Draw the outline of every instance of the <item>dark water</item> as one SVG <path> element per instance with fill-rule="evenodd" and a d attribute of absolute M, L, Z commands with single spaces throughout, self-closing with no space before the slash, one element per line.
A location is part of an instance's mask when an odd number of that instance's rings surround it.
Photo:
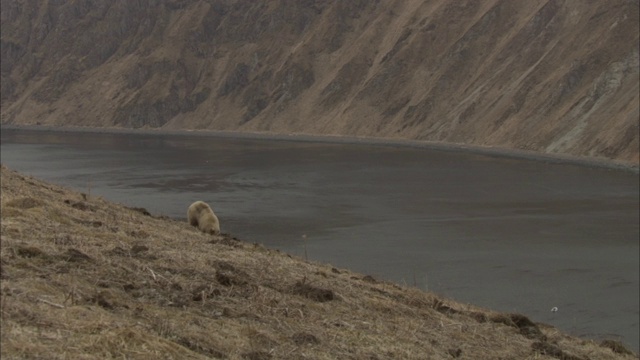
<path fill-rule="evenodd" d="M 618 339 L 638 351 L 639 324 L 639 181 L 637 173 L 583 166 L 404 147 L 166 135 L 73 133 L 2 130 L 1 163 L 15 170 L 128 205 L 145 207 L 153 213 L 184 219 L 188 205 L 195 200 L 210 202 L 221 220 L 222 230 L 249 242 L 257 242 L 311 259 L 442 294 L 457 300 L 501 311 L 522 313 L 578 336 Z"/>

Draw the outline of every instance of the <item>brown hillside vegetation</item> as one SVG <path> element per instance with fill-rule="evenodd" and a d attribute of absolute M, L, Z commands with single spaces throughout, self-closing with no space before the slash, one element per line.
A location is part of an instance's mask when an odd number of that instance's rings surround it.
<path fill-rule="evenodd" d="M 533 322 L 523 315 L 498 313 L 451 301 L 432 294 L 382 281 L 330 265 L 313 263 L 226 235 L 219 236 L 205 235 L 185 222 L 152 216 L 143 209 L 126 207 L 27 177 L 2 167 L 1 278 L 1 353 L 3 359 L 91 359 L 114 358 L 141 359 L 441 359 L 629 359 L 637 358 L 616 341 L 597 342 L 571 337 L 550 326 Z"/>
<path fill-rule="evenodd" d="M 29 1 L 1 0 L 1 79 L 2 123 L 134 128 L 199 129 L 364 136 L 444 142 L 612 159 L 638 165 L 639 159 L 639 0 L 588 1 L 584 0 L 349 0 L 281 0 L 262 2 L 239 0 L 111 0 Z"/>

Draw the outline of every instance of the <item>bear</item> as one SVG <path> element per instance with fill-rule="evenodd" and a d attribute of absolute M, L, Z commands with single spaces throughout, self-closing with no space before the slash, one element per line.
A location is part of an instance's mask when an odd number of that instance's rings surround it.
<path fill-rule="evenodd" d="M 209 205 L 202 201 L 197 201 L 189 206 L 187 214 L 189 224 L 198 228 L 202 232 L 214 235 L 220 235 L 220 225 L 217 217 Z"/>

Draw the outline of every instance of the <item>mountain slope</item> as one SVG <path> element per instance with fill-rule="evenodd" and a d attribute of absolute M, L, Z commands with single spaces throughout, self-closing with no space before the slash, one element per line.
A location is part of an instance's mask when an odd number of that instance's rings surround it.
<path fill-rule="evenodd" d="M 98 1 L 76 0 L 63 2 L 2 0 L 2 123 L 227 130 L 367 136 L 449 142 L 605 158 L 638 164 L 639 72 L 639 13 L 637 0 L 590 1 L 578 0 L 393 1 L 311 1 L 278 0 L 266 3 L 235 0 Z"/>

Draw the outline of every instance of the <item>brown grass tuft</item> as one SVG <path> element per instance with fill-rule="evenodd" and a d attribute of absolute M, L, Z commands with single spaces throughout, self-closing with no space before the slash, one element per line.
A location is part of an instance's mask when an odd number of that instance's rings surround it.
<path fill-rule="evenodd" d="M 633 352 L 628 349 L 620 342 L 615 340 L 609 340 L 611 339 L 607 340 L 603 340 L 600 344 L 600 346 L 605 347 L 610 349 L 614 352 L 619 354 L 632 355 L 633 355 Z"/>

